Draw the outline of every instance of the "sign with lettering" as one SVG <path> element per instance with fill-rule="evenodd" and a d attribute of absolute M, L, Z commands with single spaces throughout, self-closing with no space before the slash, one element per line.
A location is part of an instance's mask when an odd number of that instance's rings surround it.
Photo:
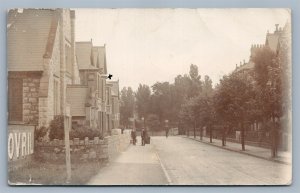
<path fill-rule="evenodd" d="M 28 125 L 9 125 L 8 128 L 9 133 L 8 134 L 8 159 L 9 161 L 13 161 L 23 159 L 27 157 L 28 155 L 33 154 L 34 150 L 34 126 Z"/>

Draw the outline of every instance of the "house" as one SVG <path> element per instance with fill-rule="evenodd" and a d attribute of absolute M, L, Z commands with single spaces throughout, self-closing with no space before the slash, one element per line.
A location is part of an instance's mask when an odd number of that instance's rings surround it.
<path fill-rule="evenodd" d="M 80 78 L 75 56 L 75 12 L 68 9 L 14 9 L 9 11 L 8 15 L 7 34 L 7 49 L 8 53 L 7 57 L 8 79 L 8 120 L 9 124 L 33 125 L 37 127 L 48 126 L 51 120 L 57 115 L 64 115 L 68 120 L 70 107 L 66 100 L 66 88 L 68 84 L 79 83 Z"/>
<path fill-rule="evenodd" d="M 111 119 L 112 123 L 112 128 L 119 128 L 120 124 L 120 101 L 119 84 L 119 80 L 115 81 L 109 81 L 109 83 L 111 83 L 111 99 L 112 117 Z"/>
<path fill-rule="evenodd" d="M 93 46 L 92 40 L 85 42 L 76 42 L 76 53 L 78 65 L 80 80 L 80 84 L 69 85 L 67 89 L 67 99 L 70 103 L 71 107 L 72 125 L 74 126 L 78 125 L 83 126 L 87 126 L 94 129 L 99 129 L 104 136 L 109 134 L 111 129 L 114 128 L 111 125 L 111 98 L 110 85 L 107 85 L 106 80 L 107 69 L 106 60 L 106 51 L 105 46 Z"/>

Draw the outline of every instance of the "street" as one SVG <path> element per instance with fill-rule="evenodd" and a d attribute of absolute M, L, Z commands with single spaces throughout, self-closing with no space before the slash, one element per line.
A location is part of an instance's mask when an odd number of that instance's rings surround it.
<path fill-rule="evenodd" d="M 213 146 L 178 136 L 170 136 L 169 138 L 161 137 L 151 137 L 151 145 L 141 146 L 139 142 L 137 146 L 131 146 L 108 165 L 100 170 L 98 174 L 91 179 L 89 185 L 111 185 L 115 184 L 120 185 L 189 185 L 260 185 L 285 184 L 289 184 L 291 180 L 289 178 L 291 170 L 291 165 L 282 164 L 226 150 Z"/>

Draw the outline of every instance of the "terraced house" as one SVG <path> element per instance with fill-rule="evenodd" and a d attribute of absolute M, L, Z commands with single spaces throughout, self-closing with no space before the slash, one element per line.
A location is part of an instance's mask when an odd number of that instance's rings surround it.
<path fill-rule="evenodd" d="M 16 9 L 9 11 L 8 16 L 7 36 L 8 62 L 8 119 L 9 125 L 32 125 L 38 129 L 43 126 L 47 127 L 56 115 L 64 115 L 67 126 L 71 128 L 71 124 L 85 126 L 96 129 L 100 129 L 105 136 L 113 126 L 111 119 L 111 94 L 106 83 L 106 74 L 107 72 L 105 46 L 99 47 L 93 46 L 91 42 L 79 42 L 75 43 L 75 11 L 67 9 Z"/>

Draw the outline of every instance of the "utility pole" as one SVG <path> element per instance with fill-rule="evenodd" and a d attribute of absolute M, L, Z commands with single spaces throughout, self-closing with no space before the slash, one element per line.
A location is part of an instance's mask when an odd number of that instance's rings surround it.
<path fill-rule="evenodd" d="M 66 183 L 70 183 L 71 181 L 71 163 L 70 148 L 69 131 L 70 124 L 69 123 L 70 121 L 68 116 L 65 116 L 64 121 L 64 134 L 65 146 L 66 162 L 66 170 L 67 176 Z"/>

